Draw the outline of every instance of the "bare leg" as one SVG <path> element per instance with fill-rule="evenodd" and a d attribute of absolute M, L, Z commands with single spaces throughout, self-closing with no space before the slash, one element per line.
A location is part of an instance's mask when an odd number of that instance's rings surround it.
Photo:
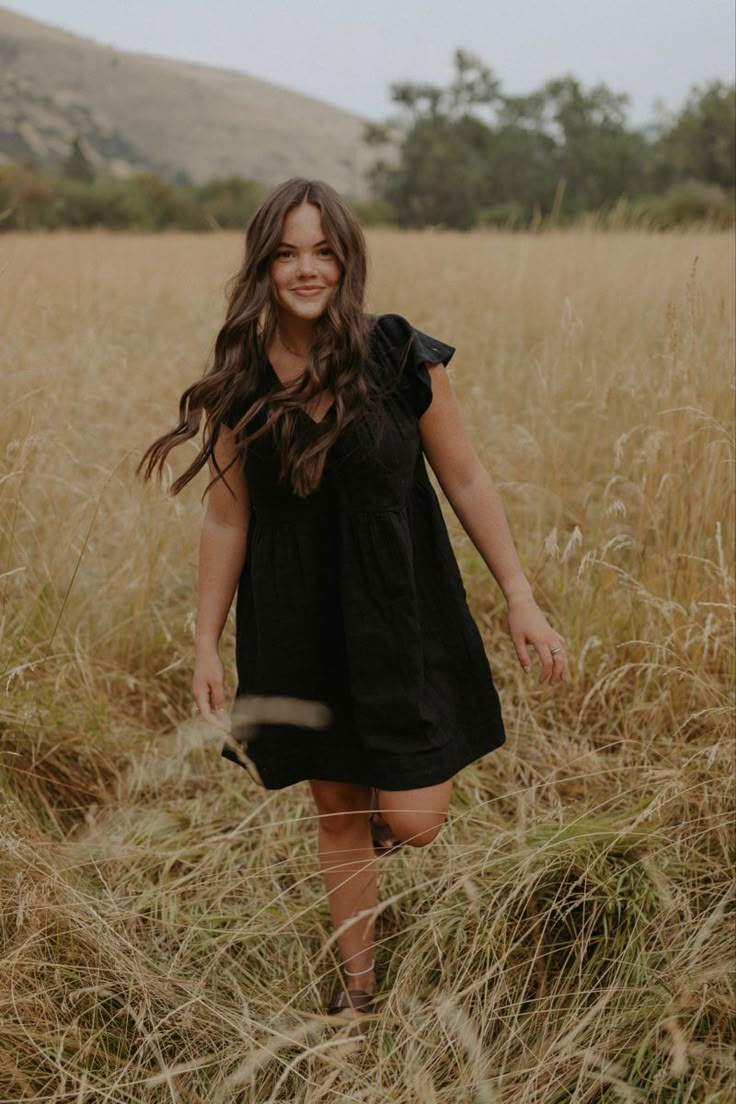
<path fill-rule="evenodd" d="M 396 838 L 411 846 L 420 847 L 431 843 L 437 835 L 445 821 L 452 788 L 452 778 L 442 783 L 418 789 L 399 791 L 377 790 L 378 808 L 383 819 L 388 825 Z"/>
<path fill-rule="evenodd" d="M 369 915 L 349 925 L 337 938 L 343 963 L 352 971 L 362 971 L 371 965 L 374 953 L 375 925 L 375 910 L 377 902 L 376 868 L 368 817 L 371 795 L 371 787 L 317 780 L 309 780 L 319 816 L 319 833 L 318 840 L 320 863 L 327 891 L 331 917 L 336 931 L 351 917 L 368 910 Z M 347 977 L 350 986 L 374 993 L 376 987 L 375 972 L 371 970 L 356 977 Z"/>

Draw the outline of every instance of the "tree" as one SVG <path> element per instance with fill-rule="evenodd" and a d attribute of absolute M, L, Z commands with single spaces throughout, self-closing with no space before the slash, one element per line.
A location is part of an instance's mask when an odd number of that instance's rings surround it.
<path fill-rule="evenodd" d="M 542 90 L 545 120 L 543 126 L 556 145 L 554 161 L 557 178 L 565 182 L 566 200 L 573 212 L 597 209 L 630 191 L 639 191 L 646 155 L 646 145 L 643 136 L 626 128 L 626 112 L 629 96 L 615 93 L 602 83 L 586 91 L 573 76 L 548 80 Z"/>
<path fill-rule="evenodd" d="M 371 177 L 375 195 L 395 209 L 399 226 L 442 225 L 465 230 L 475 224 L 483 201 L 485 168 L 488 155 L 489 126 L 475 113 L 485 111 L 489 114 L 499 97 L 499 84 L 492 72 L 481 60 L 467 51 L 457 50 L 454 56 L 455 76 L 447 90 L 428 83 L 397 82 L 391 86 L 391 99 L 400 108 L 400 118 L 384 127 L 375 126 L 366 130 L 365 139 L 370 145 L 377 145 L 388 136 L 390 126 L 403 128 L 400 164 L 391 166 L 382 161 L 375 165 Z"/>
<path fill-rule="evenodd" d="M 95 172 L 92 164 L 83 149 L 80 137 L 76 136 L 73 141 L 70 151 L 62 166 L 62 175 L 67 179 L 78 181 L 84 183 L 89 183 L 95 178 Z"/>
<path fill-rule="evenodd" d="M 695 180 L 718 185 L 727 191 L 736 188 L 736 86 L 714 80 L 703 88 L 693 86 L 681 112 L 667 121 L 653 152 L 651 174 L 653 184 L 660 189 L 678 183 Z"/>
<path fill-rule="evenodd" d="M 262 189 L 251 180 L 235 175 L 226 178 L 213 180 L 205 184 L 193 187 L 192 192 L 198 206 L 203 212 L 210 225 L 222 228 L 240 228 L 244 227 L 263 196 Z"/>
<path fill-rule="evenodd" d="M 573 214 L 605 205 L 628 191 L 637 191 L 643 176 L 647 147 L 643 136 L 626 128 L 627 97 L 599 84 L 586 91 L 572 75 L 548 81 L 542 88 L 526 96 L 505 96 L 493 72 L 475 55 L 459 49 L 454 54 L 454 75 L 446 90 L 427 83 L 402 82 L 391 85 L 391 98 L 399 107 L 405 125 L 400 162 L 395 168 L 379 161 L 371 177 L 375 195 L 394 206 L 400 225 L 415 226 L 431 223 L 467 229 L 496 209 L 523 211 L 528 218 L 535 211 Z M 365 137 L 375 146 L 383 132 L 376 126 Z"/>
<path fill-rule="evenodd" d="M 472 150 L 461 125 L 445 118 L 419 119 L 403 142 L 401 164 L 396 168 L 385 168 L 384 197 L 396 211 L 399 225 L 406 227 L 437 225 L 458 229 L 469 229 L 476 221 L 481 204 L 483 187 L 483 159 L 481 150 Z"/>

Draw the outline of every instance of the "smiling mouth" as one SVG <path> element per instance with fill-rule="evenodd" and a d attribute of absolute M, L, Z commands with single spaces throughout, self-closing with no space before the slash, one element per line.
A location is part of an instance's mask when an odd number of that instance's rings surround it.
<path fill-rule="evenodd" d="M 293 289 L 295 293 L 299 294 L 308 293 L 314 293 L 325 289 L 321 287 L 311 287 L 310 286 Z"/>

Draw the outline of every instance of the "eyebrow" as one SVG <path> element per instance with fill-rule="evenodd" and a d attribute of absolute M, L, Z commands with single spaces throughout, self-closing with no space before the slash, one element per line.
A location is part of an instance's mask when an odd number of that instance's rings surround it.
<path fill-rule="evenodd" d="M 283 241 L 279 243 L 279 247 L 286 247 L 296 249 L 299 247 L 287 242 Z M 316 243 L 315 244 L 314 248 L 325 244 L 329 244 L 326 239 L 322 239 L 322 240 Z"/>

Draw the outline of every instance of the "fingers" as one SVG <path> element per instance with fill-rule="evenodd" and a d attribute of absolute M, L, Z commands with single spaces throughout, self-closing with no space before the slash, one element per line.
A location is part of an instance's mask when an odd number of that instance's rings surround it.
<path fill-rule="evenodd" d="M 550 685 L 554 685 L 565 679 L 567 672 L 567 657 L 564 639 L 559 636 L 551 641 L 534 644 L 542 664 L 542 669 L 539 680 L 540 685 L 546 681 Z"/>
<path fill-rule="evenodd" d="M 519 660 L 525 672 L 528 673 L 531 671 L 531 660 L 525 642 L 523 638 L 518 638 L 514 642 Z"/>
<path fill-rule="evenodd" d="M 192 680 L 192 692 L 197 709 L 203 719 L 229 732 L 229 716 L 225 708 L 224 679 L 224 671 L 222 663 L 217 652 L 207 650 L 197 654 Z"/>
<path fill-rule="evenodd" d="M 221 728 L 229 729 L 229 725 L 225 705 L 224 689 L 222 683 L 215 679 L 207 681 L 194 683 L 192 688 L 196 707 L 203 719 Z"/>
<path fill-rule="evenodd" d="M 215 711 L 222 711 L 225 707 L 225 699 L 223 681 L 218 679 L 211 682 L 210 687 L 210 693 L 212 706 Z"/>
<path fill-rule="evenodd" d="M 567 679 L 569 674 L 566 645 L 563 637 L 558 634 L 553 639 L 546 641 L 530 640 L 540 660 L 541 668 L 539 680 L 540 684 L 547 682 L 551 685 L 555 685 Z M 514 642 L 520 662 L 527 675 L 531 669 L 531 665 L 525 641 Z M 554 655 L 552 649 L 555 649 Z"/>
<path fill-rule="evenodd" d="M 195 701 L 196 709 L 202 717 L 209 720 L 212 711 L 211 708 L 209 694 L 209 687 L 207 684 L 199 685 L 195 683 L 192 688 L 193 696 Z"/>

